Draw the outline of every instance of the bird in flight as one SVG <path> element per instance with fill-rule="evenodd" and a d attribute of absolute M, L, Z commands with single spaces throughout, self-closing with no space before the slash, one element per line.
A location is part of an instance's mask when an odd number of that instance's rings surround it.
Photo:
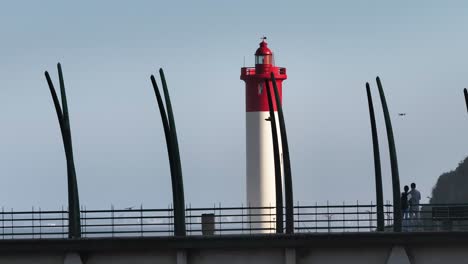
<path fill-rule="evenodd" d="M 399 116 L 406 116 L 406 113 L 398 113 Z"/>

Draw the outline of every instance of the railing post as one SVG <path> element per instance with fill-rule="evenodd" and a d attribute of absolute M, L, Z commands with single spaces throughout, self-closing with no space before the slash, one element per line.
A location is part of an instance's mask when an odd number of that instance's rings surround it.
<path fill-rule="evenodd" d="M 327 223 L 328 233 L 330 233 L 331 229 L 331 222 L 330 224 L 331 217 L 329 209 L 329 203 L 328 199 L 326 204 L 327 212 Z"/>
<path fill-rule="evenodd" d="M 114 236 L 114 207 L 115 206 L 111 205 L 111 234 L 113 238 Z"/>
<path fill-rule="evenodd" d="M 346 228 L 345 227 L 346 223 L 345 218 L 346 217 L 345 210 L 345 203 L 343 200 L 342 214 L 343 230 L 344 233 Z"/>
<path fill-rule="evenodd" d="M 12 233 L 11 231 L 12 236 L 12 240 L 14 237 L 14 225 L 13 212 L 13 208 L 11 208 L 11 227 Z"/>
<path fill-rule="evenodd" d="M 31 224 L 32 228 L 32 231 L 31 232 L 33 240 L 34 238 L 34 206 L 32 206 L 32 226 Z"/>
<path fill-rule="evenodd" d="M 318 231 L 318 220 L 317 222 L 318 218 L 318 209 L 317 211 L 318 207 L 318 203 L 316 201 L 315 206 L 315 224 L 316 234 Z"/>
<path fill-rule="evenodd" d="M 268 233 L 270 233 L 272 228 L 272 206 L 270 202 L 269 204 L 269 214 L 268 212 L 269 216 L 268 214 L 269 218 L 268 222 L 269 226 L 268 229 Z"/>
<path fill-rule="evenodd" d="M 170 204 L 170 214 L 171 214 L 170 216 L 171 230 L 173 234 L 175 232 L 174 221 L 174 208 L 173 204 Z"/>
<path fill-rule="evenodd" d="M 244 234 L 244 207 L 242 202 L 241 205 L 241 233 Z"/>
<path fill-rule="evenodd" d="M 86 206 L 83 206 L 84 210 L 83 212 L 84 224 L 84 231 L 83 236 L 86 237 L 87 235 L 87 211 Z"/>
<path fill-rule="evenodd" d="M 220 231 L 219 232 L 222 230 L 220 230 L 220 226 L 219 215 L 216 214 L 216 205 L 214 202 L 213 207 L 213 213 L 215 221 L 215 228 L 215 234 L 219 233 L 217 232 L 216 231 Z M 217 225 L 218 227 L 219 228 L 216 228 Z M 217 229 L 219 229 L 217 230 L 216 229 Z"/>
<path fill-rule="evenodd" d="M 356 201 L 356 207 L 357 223 L 357 227 L 359 233 L 360 230 L 360 220 L 359 207 L 359 203 L 357 199 Z"/>
<path fill-rule="evenodd" d="M 222 223 L 223 219 L 222 212 L 221 204 L 219 201 L 219 216 L 220 214 L 219 221 L 219 225 L 220 223 L 219 229 L 220 227 L 219 233 L 221 236 L 222 232 Z"/>
<path fill-rule="evenodd" d="M 42 238 L 42 219 L 41 221 L 42 217 L 41 209 L 39 206 L 39 237 Z"/>
<path fill-rule="evenodd" d="M 5 211 L 4 213 L 4 208 L 2 205 L 2 239 L 4 239 L 4 231 L 5 233 L 4 228 L 4 221 L 5 221 L 4 217 Z"/>
<path fill-rule="evenodd" d="M 252 213 L 251 204 L 249 200 L 249 202 L 247 212 L 248 218 L 247 216 L 248 222 L 248 226 L 249 234 L 252 234 Z"/>
<path fill-rule="evenodd" d="M 140 233 L 142 237 L 143 235 L 143 207 L 141 203 L 140 208 Z"/>
<path fill-rule="evenodd" d="M 80 209 L 79 214 L 80 224 L 83 219 L 84 221 L 84 225 L 86 225 L 86 221 L 85 216 L 83 210 L 84 212 L 84 208 L 83 205 L 80 205 Z M 82 225 L 82 230 L 80 231 L 85 231 L 85 228 L 87 227 L 83 226 Z"/>
<path fill-rule="evenodd" d="M 62 204 L 61 211 L 61 218 L 62 234 L 62 238 L 65 238 L 64 222 L 64 209 Z"/>
<path fill-rule="evenodd" d="M 185 212 L 186 218 L 189 220 L 185 222 L 188 222 L 188 228 L 185 230 L 187 231 L 189 235 L 191 235 L 192 225 L 192 219 L 191 215 L 192 216 L 191 212 L 190 208 L 191 210 L 191 204 L 190 202 L 187 209 L 187 204 L 185 210 L 186 210 L 186 214 Z"/>
<path fill-rule="evenodd" d="M 298 226 L 299 228 L 301 223 L 300 220 L 300 203 L 301 202 L 297 201 L 297 220 Z"/>

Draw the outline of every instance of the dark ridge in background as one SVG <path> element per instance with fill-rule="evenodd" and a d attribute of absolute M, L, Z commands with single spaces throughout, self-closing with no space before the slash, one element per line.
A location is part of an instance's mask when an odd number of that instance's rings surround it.
<path fill-rule="evenodd" d="M 430 204 L 449 203 L 468 203 L 468 156 L 462 161 L 460 162 L 455 170 L 448 172 L 444 173 L 440 175 L 432 191 L 432 196 L 430 200 Z"/>

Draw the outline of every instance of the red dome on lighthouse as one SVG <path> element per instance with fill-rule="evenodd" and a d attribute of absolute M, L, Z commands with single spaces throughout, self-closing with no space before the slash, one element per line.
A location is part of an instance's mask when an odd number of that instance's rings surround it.
<path fill-rule="evenodd" d="M 266 38 L 267 37 L 263 37 L 263 41 L 259 44 L 261 46 L 256 50 L 255 57 L 255 64 L 258 65 L 265 65 L 261 67 L 268 67 L 268 65 L 272 65 L 273 63 L 273 54 L 271 50 L 267 47 L 267 43 L 265 42 Z M 258 68 L 259 71 L 262 69 Z"/>
<path fill-rule="evenodd" d="M 256 50 L 255 54 L 256 56 L 263 55 L 272 55 L 272 51 L 266 46 L 269 44 L 267 44 L 264 39 L 259 45 L 261 46 Z"/>

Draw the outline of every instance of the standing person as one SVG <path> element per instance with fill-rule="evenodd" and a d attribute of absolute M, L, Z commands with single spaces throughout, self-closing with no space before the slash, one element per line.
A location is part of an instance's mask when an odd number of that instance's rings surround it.
<path fill-rule="evenodd" d="M 410 216 L 417 219 L 419 218 L 419 214 L 420 208 L 419 204 L 420 202 L 421 196 L 420 192 L 416 189 L 416 185 L 415 183 L 411 183 L 411 191 L 409 192 L 410 196 Z"/>
<path fill-rule="evenodd" d="M 409 207 L 408 194 L 409 188 L 406 184 L 404 187 L 404 191 L 401 195 L 401 208 L 402 214 L 403 226 L 406 230 L 406 228 L 409 218 Z"/>

